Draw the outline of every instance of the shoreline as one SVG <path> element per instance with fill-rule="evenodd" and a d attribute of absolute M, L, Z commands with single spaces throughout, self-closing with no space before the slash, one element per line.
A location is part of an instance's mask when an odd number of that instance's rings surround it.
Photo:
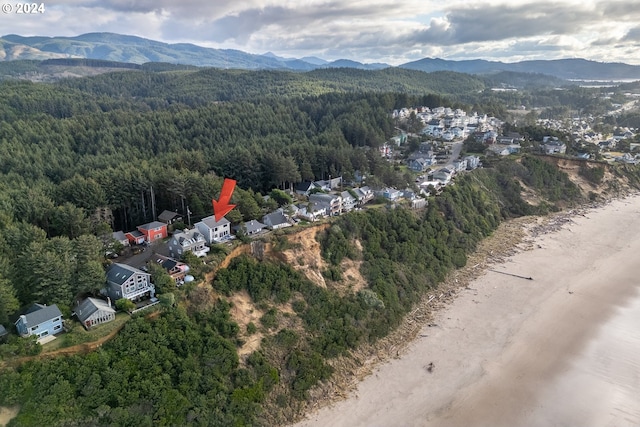
<path fill-rule="evenodd" d="M 348 390 L 349 396 L 342 400 L 327 394 L 329 405 L 311 413 L 295 426 L 436 425 L 524 425 L 518 418 L 527 402 L 535 402 L 536 397 L 549 382 L 568 369 L 571 357 L 578 354 L 624 300 L 639 296 L 637 285 L 629 286 L 634 277 L 632 265 L 625 269 L 619 268 L 621 263 L 640 250 L 640 233 L 627 226 L 635 218 L 640 219 L 640 197 L 636 195 L 611 201 L 599 206 L 575 209 L 545 217 L 521 218 L 504 223 L 495 235 L 521 232 L 505 244 L 503 235 L 500 251 L 488 254 L 491 259 L 482 260 L 483 253 L 470 255 L 468 266 L 455 272 L 441 289 L 456 297 L 430 308 L 434 318 L 423 320 L 411 340 L 386 357 L 372 357 L 363 361 L 366 368 Z M 603 286 L 602 277 L 612 278 Z M 508 274 L 534 278 L 526 280 Z"/>

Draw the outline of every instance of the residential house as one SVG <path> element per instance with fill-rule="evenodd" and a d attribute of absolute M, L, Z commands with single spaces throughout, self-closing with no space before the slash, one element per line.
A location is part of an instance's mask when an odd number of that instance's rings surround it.
<path fill-rule="evenodd" d="M 448 184 L 451 180 L 453 176 L 454 172 L 451 170 L 447 168 L 443 168 L 433 173 L 433 179 L 439 181 L 444 185 Z"/>
<path fill-rule="evenodd" d="M 357 203 L 361 206 L 367 203 L 372 200 L 375 196 L 374 192 L 367 186 L 362 186 L 364 187 L 354 188 L 353 190 L 356 194 Z"/>
<path fill-rule="evenodd" d="M 147 297 L 151 298 L 155 297 L 155 287 L 150 278 L 150 274 L 133 267 L 124 264 L 114 263 L 107 268 L 106 275 L 107 286 L 106 289 L 106 294 L 114 301 L 124 298 L 134 301 L 138 301 Z"/>
<path fill-rule="evenodd" d="M 422 132 L 426 134 L 434 135 L 435 136 L 439 135 L 444 129 L 445 127 L 444 120 L 436 118 L 434 118 L 428 122 Z"/>
<path fill-rule="evenodd" d="M 489 155 L 506 156 L 510 154 L 508 147 L 499 145 L 495 145 L 488 147 L 486 150 L 486 154 Z"/>
<path fill-rule="evenodd" d="M 169 253 L 172 258 L 180 258 L 187 252 L 191 252 L 198 257 L 204 257 L 210 250 L 202 233 L 195 229 L 174 233 L 169 242 Z"/>
<path fill-rule="evenodd" d="M 322 190 L 327 191 L 335 190 L 340 188 L 342 184 L 342 177 L 340 176 L 335 178 L 331 178 L 327 180 L 323 180 L 315 181 L 314 184 L 322 189 Z"/>
<path fill-rule="evenodd" d="M 316 189 L 320 189 L 319 188 L 314 182 L 308 181 L 303 181 L 303 182 L 296 184 L 294 189 L 295 193 L 304 196 L 309 196 L 312 190 Z"/>
<path fill-rule="evenodd" d="M 463 159 L 467 161 L 467 170 L 472 170 L 477 168 L 480 164 L 480 158 L 477 156 L 467 156 Z"/>
<path fill-rule="evenodd" d="M 344 191 L 340 193 L 340 196 L 342 200 L 342 211 L 344 212 L 348 212 L 354 209 L 356 206 L 357 201 L 355 197 L 353 197 L 349 191 Z"/>
<path fill-rule="evenodd" d="M 159 221 L 165 224 L 170 225 L 176 222 L 181 222 L 183 219 L 182 215 L 178 214 L 178 213 L 167 210 L 164 210 L 158 217 L 158 221 Z"/>
<path fill-rule="evenodd" d="M 426 207 L 427 205 L 427 201 L 425 198 L 419 197 L 410 200 L 411 208 L 414 209 L 421 209 Z"/>
<path fill-rule="evenodd" d="M 186 276 L 190 269 L 188 265 L 175 259 L 161 255 L 155 255 L 155 262 L 162 267 L 173 280 L 179 285 L 183 284 Z"/>
<path fill-rule="evenodd" d="M 507 136 L 501 136 L 497 138 L 497 143 L 503 145 L 510 145 L 515 143 L 515 141 L 513 137 Z"/>
<path fill-rule="evenodd" d="M 131 244 L 139 245 L 145 242 L 145 235 L 139 231 L 135 230 L 125 233 L 125 235 L 127 239 L 130 243 Z"/>
<path fill-rule="evenodd" d="M 4 342 L 5 338 L 8 336 L 8 332 L 4 326 L 0 324 L 0 343 Z"/>
<path fill-rule="evenodd" d="M 249 236 L 258 234 L 266 230 L 267 226 L 264 224 L 256 220 L 253 220 L 246 222 L 239 227 L 244 231 L 245 234 Z"/>
<path fill-rule="evenodd" d="M 224 217 L 217 222 L 214 215 L 202 219 L 200 222 L 195 224 L 196 229 L 203 235 L 207 244 L 221 243 L 232 238 L 230 231 L 230 222 Z"/>
<path fill-rule="evenodd" d="M 391 201 L 394 201 L 402 197 L 402 192 L 393 188 L 388 187 L 376 192 L 378 195 L 383 197 Z"/>
<path fill-rule="evenodd" d="M 151 243 L 157 240 L 166 238 L 168 235 L 167 224 L 159 221 L 153 221 L 153 222 L 141 225 L 136 228 L 140 231 L 145 237 L 144 239 L 147 243 Z"/>
<path fill-rule="evenodd" d="M 124 246 L 129 246 L 130 243 L 129 240 L 123 231 L 117 231 L 112 233 L 112 239 Z"/>
<path fill-rule="evenodd" d="M 461 172 L 467 169 L 467 161 L 464 159 L 458 159 L 460 160 L 455 160 L 451 163 L 456 173 Z"/>
<path fill-rule="evenodd" d="M 78 303 L 74 310 L 74 313 L 84 328 L 88 330 L 93 327 L 102 324 L 115 320 L 116 311 L 111 306 L 109 301 L 89 297 Z"/>
<path fill-rule="evenodd" d="M 436 157 L 432 150 L 424 153 L 422 152 L 416 153 L 410 156 L 408 160 L 408 167 L 412 170 L 416 172 L 423 172 L 427 170 L 432 165 L 436 164 Z"/>
<path fill-rule="evenodd" d="M 298 209 L 296 215 L 299 218 L 309 221 L 313 222 L 318 219 L 323 218 L 327 216 L 327 209 L 326 205 L 318 203 L 312 202 L 307 203 L 302 203 L 297 205 Z"/>
<path fill-rule="evenodd" d="M 327 209 L 327 214 L 331 216 L 338 215 L 342 212 L 342 197 L 338 195 L 332 194 L 316 193 L 309 196 L 309 201 L 323 205 L 325 205 Z"/>
<path fill-rule="evenodd" d="M 262 219 L 262 221 L 269 229 L 274 230 L 278 229 L 292 226 L 292 224 L 288 218 L 284 214 L 282 211 L 277 211 L 266 215 Z"/>
<path fill-rule="evenodd" d="M 560 141 L 556 139 L 557 140 L 551 140 L 546 143 L 543 145 L 543 149 L 546 154 L 565 154 L 566 152 L 566 145 Z"/>
<path fill-rule="evenodd" d="M 24 314 L 20 315 L 15 324 L 18 334 L 23 337 L 35 335 L 39 340 L 47 336 L 58 334 L 63 331 L 62 314 L 56 304 L 50 306 L 39 304 L 33 304 Z"/>

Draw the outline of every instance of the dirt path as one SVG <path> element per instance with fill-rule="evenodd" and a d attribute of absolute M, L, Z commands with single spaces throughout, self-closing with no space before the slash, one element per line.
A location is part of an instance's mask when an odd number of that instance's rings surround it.
<path fill-rule="evenodd" d="M 106 336 L 94 341 L 60 349 L 49 352 L 43 353 L 33 356 L 29 356 L 23 357 L 6 362 L 7 365 L 14 366 L 18 366 L 28 361 L 52 358 L 60 356 L 67 356 L 79 354 L 85 354 L 94 351 L 113 338 L 122 330 L 126 323 L 115 329 Z"/>

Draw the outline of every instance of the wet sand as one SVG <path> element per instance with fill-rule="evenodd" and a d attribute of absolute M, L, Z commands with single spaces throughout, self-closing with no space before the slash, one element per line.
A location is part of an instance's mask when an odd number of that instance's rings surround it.
<path fill-rule="evenodd" d="M 426 326 L 401 357 L 381 366 L 362 382 L 349 398 L 312 414 L 297 426 L 576 426 L 636 426 L 640 424 L 640 304 L 640 197 L 634 196 L 587 212 L 585 216 L 575 216 L 562 230 L 536 237 L 531 250 L 521 252 L 511 257 L 468 285 L 452 304 L 436 315 L 435 326 Z M 497 272 L 514 274 L 534 278 L 527 280 Z"/>

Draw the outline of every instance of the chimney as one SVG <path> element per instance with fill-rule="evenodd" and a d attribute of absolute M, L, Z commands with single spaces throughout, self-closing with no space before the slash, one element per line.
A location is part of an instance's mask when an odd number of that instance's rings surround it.
<path fill-rule="evenodd" d="M 111 302 L 110 297 L 107 297 L 107 302 L 110 307 L 111 307 Z"/>

